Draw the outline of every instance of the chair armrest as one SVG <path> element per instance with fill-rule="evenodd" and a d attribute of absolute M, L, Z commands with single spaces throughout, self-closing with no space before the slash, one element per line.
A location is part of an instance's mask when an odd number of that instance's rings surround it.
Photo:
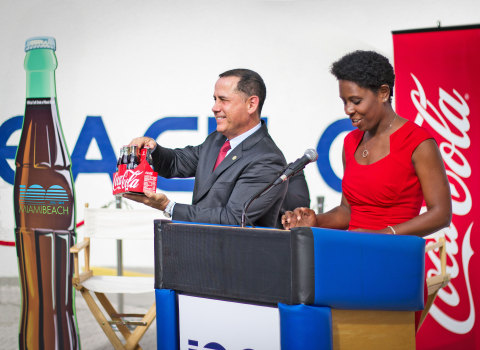
<path fill-rule="evenodd" d="M 93 272 L 92 270 L 88 270 L 88 271 L 83 272 L 78 275 L 74 275 L 72 279 L 72 282 L 75 288 L 79 289 L 83 288 L 80 285 L 82 282 L 88 279 L 93 276 Z"/>
<path fill-rule="evenodd" d="M 432 242 L 428 244 L 425 248 L 426 253 L 435 249 L 439 249 L 439 256 L 441 264 L 441 276 L 447 276 L 446 269 L 446 241 L 444 235 L 443 237 L 439 237 L 437 242 Z"/>
<path fill-rule="evenodd" d="M 444 238 L 442 237 L 436 242 L 431 242 L 426 245 L 425 250 L 426 252 L 442 247 L 444 245 Z M 443 241 L 441 241 L 442 239 Z"/>
<path fill-rule="evenodd" d="M 428 295 L 426 300 L 425 307 L 421 314 L 419 322 L 417 326 L 417 332 L 427 315 L 440 289 L 447 286 L 450 281 L 450 275 L 446 271 L 446 242 L 445 237 L 440 237 L 437 242 L 432 242 L 428 244 L 425 248 L 426 253 L 435 249 L 439 249 L 439 254 L 441 269 L 439 274 L 428 278 L 426 280 Z"/>
<path fill-rule="evenodd" d="M 86 237 L 83 241 L 76 244 L 70 248 L 70 253 L 72 253 L 74 258 L 74 274 L 71 282 L 75 285 L 93 276 L 93 272 L 90 268 L 89 262 L 90 252 L 90 238 Z M 80 268 L 79 264 L 78 257 L 79 252 L 85 248 L 85 272 L 80 273 Z"/>
<path fill-rule="evenodd" d="M 427 245 L 425 249 L 426 253 L 435 249 L 439 249 L 439 255 L 441 267 L 440 273 L 438 275 L 427 278 L 428 295 L 432 295 L 437 293 L 440 289 L 444 287 L 449 283 L 450 279 L 450 275 L 446 271 L 446 242 L 445 237 L 439 237 L 437 242 L 432 242 Z"/>
<path fill-rule="evenodd" d="M 89 246 L 90 242 L 89 238 L 85 238 L 84 241 L 80 242 L 76 244 L 70 248 L 70 253 L 77 254 L 83 249 L 88 246 Z"/>
<path fill-rule="evenodd" d="M 445 287 L 450 281 L 450 276 L 449 274 L 441 275 L 443 274 L 439 275 L 433 276 L 431 277 L 426 279 L 428 291 L 428 295 L 431 295 L 438 292 L 441 288 Z"/>

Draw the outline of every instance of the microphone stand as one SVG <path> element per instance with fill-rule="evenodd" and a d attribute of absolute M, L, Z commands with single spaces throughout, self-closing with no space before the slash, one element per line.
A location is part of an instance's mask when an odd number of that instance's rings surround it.
<path fill-rule="evenodd" d="M 298 159 L 294 162 L 290 163 L 280 172 L 281 176 L 276 178 L 271 182 L 263 189 L 256 194 L 245 203 L 242 211 L 241 224 L 241 228 L 245 227 L 247 219 L 249 223 L 253 228 L 254 226 L 248 218 L 247 213 L 248 209 L 252 202 L 261 196 L 266 194 L 275 186 L 284 182 L 305 168 L 306 165 L 318 159 L 318 153 L 313 149 L 307 149 L 303 157 Z M 290 173 L 285 173 L 291 166 L 292 168 Z M 281 180 L 280 183 L 276 181 Z"/>
<path fill-rule="evenodd" d="M 243 229 L 246 225 L 246 221 L 248 220 L 248 222 L 253 229 L 255 227 L 248 218 L 247 213 L 249 207 L 252 203 L 255 200 L 269 192 L 272 188 L 276 186 L 274 184 L 278 177 L 272 181 L 264 188 L 247 201 L 244 205 L 242 212 L 241 222 L 241 226 Z M 289 163 L 280 173 L 281 174 L 293 163 Z"/>

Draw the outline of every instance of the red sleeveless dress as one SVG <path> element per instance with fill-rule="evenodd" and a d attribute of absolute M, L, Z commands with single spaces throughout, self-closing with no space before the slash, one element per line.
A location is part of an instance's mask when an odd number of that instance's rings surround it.
<path fill-rule="evenodd" d="M 414 151 L 420 143 L 432 137 L 428 132 L 411 121 L 407 121 L 404 125 L 390 136 L 390 153 L 385 157 L 374 163 L 367 165 L 359 165 L 355 159 L 354 154 L 365 133 L 357 129 L 349 133 L 344 140 L 345 160 L 345 170 L 342 185 L 343 193 L 351 207 L 351 217 L 349 229 L 359 228 L 376 230 L 395 225 L 409 220 L 418 215 L 423 201 L 423 193 L 411 159 Z"/>

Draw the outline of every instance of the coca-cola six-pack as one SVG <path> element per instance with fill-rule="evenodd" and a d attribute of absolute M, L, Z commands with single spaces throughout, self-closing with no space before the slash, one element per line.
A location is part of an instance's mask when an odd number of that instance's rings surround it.
<path fill-rule="evenodd" d="M 140 194 L 147 192 L 145 191 L 155 192 L 157 184 L 157 173 L 153 171 L 152 166 L 151 149 L 147 148 L 142 148 L 139 156 L 139 151 L 137 146 L 123 146 L 120 151 L 120 155 L 117 162 L 117 171 L 113 175 L 113 194 L 131 193 Z"/>

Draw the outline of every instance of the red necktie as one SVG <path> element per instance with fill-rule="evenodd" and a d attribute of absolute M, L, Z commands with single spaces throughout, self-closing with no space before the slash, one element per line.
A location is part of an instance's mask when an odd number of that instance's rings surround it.
<path fill-rule="evenodd" d="M 230 149 L 231 148 L 230 143 L 227 139 L 223 145 L 220 150 L 214 167 L 214 171 L 218 165 L 223 161 L 227 153 Z"/>

